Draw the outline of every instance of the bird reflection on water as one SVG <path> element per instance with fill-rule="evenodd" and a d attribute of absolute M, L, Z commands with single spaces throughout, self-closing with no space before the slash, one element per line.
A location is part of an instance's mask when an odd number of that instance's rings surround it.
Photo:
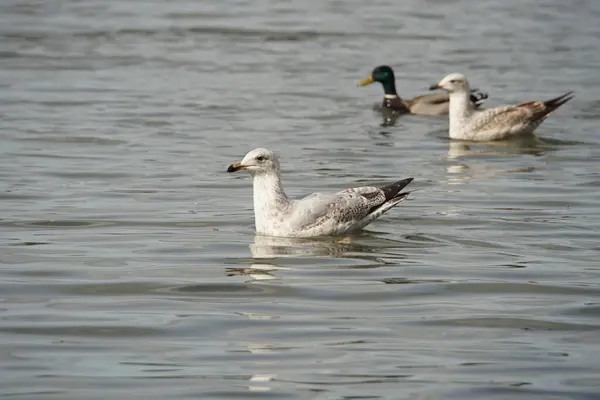
<path fill-rule="evenodd" d="M 452 163 L 445 168 L 449 176 L 449 183 L 454 184 L 460 184 L 473 179 L 482 179 L 515 173 L 527 173 L 532 172 L 536 169 L 530 166 L 526 166 L 515 168 L 498 168 L 497 164 L 484 163 L 481 167 L 473 163 L 468 163 L 468 159 L 474 160 L 484 158 L 499 158 L 514 155 L 531 155 L 536 157 L 540 157 L 556 149 L 558 144 L 563 143 L 556 141 L 550 141 L 534 136 L 505 141 L 481 142 L 458 141 L 450 140 L 446 160 Z"/>
<path fill-rule="evenodd" d="M 365 234 L 341 237 L 301 238 L 287 238 L 256 235 L 253 243 L 249 246 L 254 262 L 247 268 L 227 268 L 227 276 L 248 276 L 257 281 L 275 280 L 279 278 L 274 272 L 289 270 L 293 268 L 277 265 L 277 259 L 286 259 L 313 257 L 344 258 L 357 258 L 377 263 L 384 263 L 381 259 L 374 255 L 370 257 L 368 253 L 374 253 L 377 249 L 362 242 L 358 243 L 357 238 L 367 236 Z"/>

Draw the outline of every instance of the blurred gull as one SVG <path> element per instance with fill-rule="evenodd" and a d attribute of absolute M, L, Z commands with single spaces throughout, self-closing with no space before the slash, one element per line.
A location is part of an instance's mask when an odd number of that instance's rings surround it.
<path fill-rule="evenodd" d="M 231 172 L 245 170 L 253 176 L 255 225 L 257 233 L 269 236 L 292 237 L 306 237 L 340 235 L 359 230 L 370 223 L 407 197 L 410 192 L 401 192 L 414 178 L 408 178 L 380 188 L 372 187 L 360 187 L 347 189 L 331 195 L 315 193 L 299 200 L 288 199 L 281 184 L 279 160 L 273 152 L 263 148 L 259 148 L 249 152 L 242 161 L 231 164 L 227 171 Z"/>
<path fill-rule="evenodd" d="M 572 91 L 546 101 L 531 101 L 517 105 L 503 106 L 480 110 L 474 108 L 470 100 L 470 87 L 465 75 L 454 73 L 446 76 L 438 83 L 430 87 L 431 90 L 442 89 L 449 92 L 450 98 L 449 125 L 449 138 L 454 139 L 477 141 L 490 141 L 506 139 L 520 136 L 531 135 L 536 128 L 545 120 L 550 113 L 571 99 Z"/>

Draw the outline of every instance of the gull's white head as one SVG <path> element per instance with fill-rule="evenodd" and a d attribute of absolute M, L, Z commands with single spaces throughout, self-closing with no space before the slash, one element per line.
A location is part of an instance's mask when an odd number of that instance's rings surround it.
<path fill-rule="evenodd" d="M 440 89 L 450 92 L 448 93 L 461 92 L 470 92 L 469 82 L 465 76 L 459 73 L 453 73 L 446 76 L 440 81 L 436 84 L 431 86 L 430 90 Z"/>
<path fill-rule="evenodd" d="M 241 162 L 234 162 L 228 167 L 227 172 L 235 172 L 241 170 L 245 170 L 252 175 L 263 174 L 271 172 L 274 172 L 278 173 L 280 168 L 278 158 L 274 152 L 264 148 L 258 148 L 248 152 Z"/>

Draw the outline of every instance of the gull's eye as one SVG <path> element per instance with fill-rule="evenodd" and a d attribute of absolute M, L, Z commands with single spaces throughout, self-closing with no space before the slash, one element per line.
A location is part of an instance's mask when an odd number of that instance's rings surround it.
<path fill-rule="evenodd" d="M 454 80 L 450 80 L 450 83 L 455 83 L 458 81 Z"/>
<path fill-rule="evenodd" d="M 264 162 L 266 159 L 267 158 L 263 156 L 259 156 L 255 159 L 260 162 Z"/>

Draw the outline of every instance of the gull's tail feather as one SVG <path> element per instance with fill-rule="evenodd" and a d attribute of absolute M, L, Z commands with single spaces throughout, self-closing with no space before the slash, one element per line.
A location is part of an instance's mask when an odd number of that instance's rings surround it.
<path fill-rule="evenodd" d="M 363 221 L 372 221 L 403 200 L 411 193 L 409 192 L 401 192 L 408 184 L 412 182 L 414 178 L 407 178 L 379 188 L 384 193 L 385 199 L 384 201 L 374 206 L 368 211 L 367 216 Z"/>
<path fill-rule="evenodd" d="M 403 196 L 401 197 L 405 197 L 411 192 L 400 193 L 406 186 L 412 182 L 414 178 L 411 177 L 398 181 L 386 186 L 380 188 L 383 192 L 385 196 L 386 202 L 394 200 L 398 197 Z"/>
<path fill-rule="evenodd" d="M 531 121 L 535 123 L 539 123 L 549 116 L 555 110 L 573 98 L 572 93 L 574 92 L 570 91 L 555 98 L 541 102 L 534 102 L 524 103 L 523 106 L 528 107 L 533 111 L 533 113 Z"/>
<path fill-rule="evenodd" d="M 367 215 L 356 224 L 355 228 L 362 228 L 364 227 L 387 212 L 391 208 L 406 198 L 407 198 L 410 192 L 401 192 L 408 184 L 412 182 L 414 178 L 406 178 L 383 187 L 378 188 L 385 195 L 385 200 L 374 206 L 368 211 Z"/>
<path fill-rule="evenodd" d="M 573 92 L 574 91 L 570 91 L 562 95 L 549 100 L 543 102 L 544 106 L 546 107 L 547 111 L 546 115 L 550 113 L 573 98 L 575 96 L 572 96 Z"/>

